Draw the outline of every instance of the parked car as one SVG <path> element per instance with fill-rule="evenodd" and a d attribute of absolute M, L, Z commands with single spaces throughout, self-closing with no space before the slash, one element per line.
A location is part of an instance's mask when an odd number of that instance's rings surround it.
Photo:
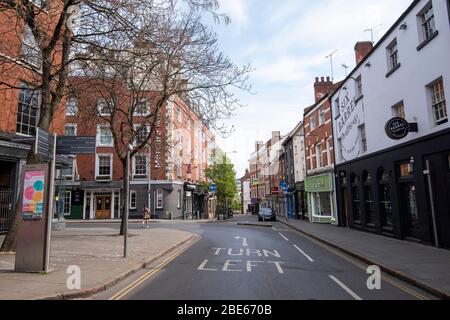
<path fill-rule="evenodd" d="M 259 214 L 259 221 L 275 221 L 277 220 L 277 216 L 276 215 L 271 208 L 261 208 Z"/>

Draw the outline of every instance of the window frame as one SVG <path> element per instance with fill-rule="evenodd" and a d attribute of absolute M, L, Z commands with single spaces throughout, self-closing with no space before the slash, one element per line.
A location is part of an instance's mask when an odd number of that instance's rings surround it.
<path fill-rule="evenodd" d="M 20 86 L 21 87 L 19 91 L 17 111 L 16 118 L 16 134 L 26 136 L 35 136 L 37 126 L 39 122 L 40 115 L 41 97 L 41 91 L 37 90 L 23 82 L 22 82 Z M 32 112 L 33 108 L 37 114 L 34 116 L 32 116 Z M 23 131 L 23 127 L 28 127 L 27 133 Z M 29 118 L 27 123 L 24 122 L 24 118 Z M 26 115 L 23 111 L 28 109 L 29 111 Z M 32 125 L 31 119 L 34 118 L 34 125 Z M 23 102 L 21 99 L 25 94 L 25 99 Z M 29 97 L 28 92 L 33 92 Z M 21 130 L 18 130 L 19 123 Z M 37 97 L 34 97 L 34 94 L 37 94 Z M 36 101 L 36 105 L 32 104 Z M 26 103 L 28 99 L 29 103 Z M 20 121 L 18 120 L 20 115 Z"/>
<path fill-rule="evenodd" d="M 360 135 L 360 141 L 362 153 L 366 153 L 368 150 L 367 135 L 366 130 L 365 123 L 361 125 L 360 125 L 358 129 L 359 129 Z"/>
<path fill-rule="evenodd" d="M 392 111 L 392 115 L 395 117 L 398 117 L 406 120 L 406 114 L 404 101 L 402 100 L 395 104 L 391 107 Z M 399 112 L 399 109 L 401 106 L 402 112 Z"/>
<path fill-rule="evenodd" d="M 449 122 L 447 106 L 444 83 L 442 77 L 441 77 L 431 83 L 427 86 L 429 97 L 431 104 L 431 111 L 433 115 L 434 125 L 439 126 L 445 124 Z M 443 116 L 439 119 L 437 117 L 437 112 L 442 113 Z M 441 90 L 437 93 L 435 90 L 438 84 Z M 438 95 L 443 95 L 439 101 L 435 100 Z"/>
<path fill-rule="evenodd" d="M 133 178 L 139 178 L 139 177 L 143 178 L 147 178 L 148 176 L 148 170 L 149 160 L 147 155 L 139 154 L 138 154 L 133 157 Z M 140 157 L 145 158 L 145 173 L 138 173 L 137 171 L 138 167 L 137 163 L 138 165 L 137 158 Z"/>
<path fill-rule="evenodd" d="M 131 190 L 130 193 L 130 210 L 137 210 L 137 191 L 133 190 Z M 134 196 L 134 206 L 133 203 L 133 194 Z"/>
<path fill-rule="evenodd" d="M 78 110 L 78 106 L 79 102 L 77 97 L 73 96 L 72 96 L 68 98 L 66 102 L 66 116 L 73 116 L 71 117 L 77 116 Z"/>
<path fill-rule="evenodd" d="M 96 108 L 99 115 L 99 116 L 104 117 L 106 117 L 111 116 L 112 112 L 111 113 L 112 108 L 109 107 L 114 104 L 113 100 L 111 99 L 107 100 L 107 99 L 102 97 L 97 100 Z M 102 102 L 104 102 L 104 107 L 108 108 L 109 109 L 106 113 L 102 112 L 105 110 L 100 108 L 102 107 Z"/>
<path fill-rule="evenodd" d="M 63 215 L 65 216 L 69 216 L 71 215 L 72 199 L 72 191 L 70 190 L 65 190 L 64 193 L 64 198 Z M 69 195 L 69 201 L 65 201 L 67 200 L 67 195 Z M 68 212 L 67 213 L 66 208 L 68 208 Z"/>
<path fill-rule="evenodd" d="M 156 209 L 159 210 L 163 210 L 164 208 L 164 191 L 162 188 L 158 188 L 155 192 L 156 192 L 155 203 Z"/>
<path fill-rule="evenodd" d="M 355 80 L 355 100 L 356 102 L 360 100 L 363 96 L 362 76 L 363 75 L 359 75 Z"/>
<path fill-rule="evenodd" d="M 96 154 L 96 161 L 95 166 L 96 180 L 101 180 L 103 181 L 108 180 L 112 180 L 113 174 L 113 154 L 107 154 L 104 153 L 100 154 Z M 109 164 L 110 171 L 109 175 L 100 175 L 100 165 L 101 159 L 99 158 L 107 158 L 107 156 L 110 160 L 110 166 Z"/>
<path fill-rule="evenodd" d="M 110 130 L 110 125 L 104 124 L 101 124 L 97 125 L 97 135 L 96 139 L 97 143 L 97 147 L 114 147 L 114 140 L 111 129 Z M 102 129 L 108 129 L 111 135 L 111 142 L 107 144 L 106 143 L 102 143 L 102 133 L 101 135 Z"/>
<path fill-rule="evenodd" d="M 77 124 L 75 123 L 67 123 L 66 125 L 65 123 L 64 130 L 64 135 L 67 136 L 77 136 L 78 131 L 77 128 Z M 72 131 L 74 132 L 73 135 L 68 135 L 66 131 L 67 127 L 68 128 L 71 127 L 75 130 Z"/>

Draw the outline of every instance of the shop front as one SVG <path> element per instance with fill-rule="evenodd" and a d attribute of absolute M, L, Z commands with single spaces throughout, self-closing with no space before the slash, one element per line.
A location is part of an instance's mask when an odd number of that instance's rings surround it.
<path fill-rule="evenodd" d="M 308 205 L 309 221 L 312 223 L 320 223 L 338 225 L 338 219 L 334 183 L 334 173 L 331 172 L 324 174 L 308 177 L 305 182 L 305 188 L 307 195 Z"/>
<path fill-rule="evenodd" d="M 391 148 L 351 162 L 337 166 L 338 202 L 341 214 L 340 221 L 352 228 L 364 231 L 426 244 L 437 244 L 441 247 L 450 248 L 450 129 L 436 134 Z"/>

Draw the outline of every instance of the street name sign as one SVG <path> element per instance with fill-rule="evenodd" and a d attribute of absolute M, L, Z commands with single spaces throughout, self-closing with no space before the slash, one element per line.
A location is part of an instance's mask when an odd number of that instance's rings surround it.
<path fill-rule="evenodd" d="M 90 154 L 95 154 L 96 148 L 96 137 L 66 136 L 57 137 L 56 150 L 56 154 L 61 155 L 69 155 Z"/>

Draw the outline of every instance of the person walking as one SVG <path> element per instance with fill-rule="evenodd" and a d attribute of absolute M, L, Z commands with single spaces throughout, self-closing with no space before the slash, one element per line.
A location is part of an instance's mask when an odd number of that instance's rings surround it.
<path fill-rule="evenodd" d="M 143 217 L 142 226 L 144 228 L 149 228 L 150 213 L 148 208 L 144 205 L 143 213 Z"/>

